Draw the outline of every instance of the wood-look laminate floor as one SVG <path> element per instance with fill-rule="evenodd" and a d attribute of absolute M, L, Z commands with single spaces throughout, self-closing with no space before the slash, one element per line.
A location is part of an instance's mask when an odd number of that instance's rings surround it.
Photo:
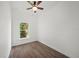
<path fill-rule="evenodd" d="M 68 57 L 58 52 L 53 49 L 52 49 L 49 47 L 37 41 L 29 43 L 21 45 L 20 45 L 13 47 L 12 48 L 10 54 L 10 56 L 8 57 L 13 58 L 66 58 Z"/>

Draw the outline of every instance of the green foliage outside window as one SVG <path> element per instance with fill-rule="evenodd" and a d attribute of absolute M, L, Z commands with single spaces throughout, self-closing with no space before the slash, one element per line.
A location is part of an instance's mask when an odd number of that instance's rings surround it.
<path fill-rule="evenodd" d="M 28 31 L 27 33 L 28 29 L 28 24 L 26 23 L 21 23 L 20 26 L 20 38 L 24 38 L 27 37 Z"/>

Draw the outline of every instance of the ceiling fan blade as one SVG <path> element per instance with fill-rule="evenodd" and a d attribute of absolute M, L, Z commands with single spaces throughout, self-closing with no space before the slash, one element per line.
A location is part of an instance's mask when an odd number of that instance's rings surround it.
<path fill-rule="evenodd" d="M 34 7 L 36 5 L 36 1 L 34 1 Z"/>
<path fill-rule="evenodd" d="M 45 8 L 39 7 L 37 7 L 38 9 L 43 10 Z"/>
<path fill-rule="evenodd" d="M 29 10 L 33 8 L 31 7 L 29 8 L 26 9 Z"/>
<path fill-rule="evenodd" d="M 38 5 L 43 1 L 38 1 L 37 4 Z"/>
<path fill-rule="evenodd" d="M 33 6 L 33 4 L 29 1 L 27 1 L 29 4 Z"/>

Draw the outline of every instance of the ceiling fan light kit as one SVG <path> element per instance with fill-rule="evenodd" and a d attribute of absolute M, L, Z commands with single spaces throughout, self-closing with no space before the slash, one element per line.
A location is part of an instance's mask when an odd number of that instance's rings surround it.
<path fill-rule="evenodd" d="M 33 7 L 32 9 L 34 12 L 35 14 L 37 10 L 37 7 Z"/>
<path fill-rule="evenodd" d="M 35 14 L 38 9 L 40 10 L 43 10 L 45 8 L 39 7 L 37 6 L 43 1 L 27 1 L 32 7 L 26 9 L 28 10 L 32 9 Z M 33 3 L 32 4 L 32 2 L 33 2 Z"/>

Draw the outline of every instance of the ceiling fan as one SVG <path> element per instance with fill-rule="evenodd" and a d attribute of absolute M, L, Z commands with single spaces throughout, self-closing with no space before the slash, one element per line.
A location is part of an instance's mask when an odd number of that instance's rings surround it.
<path fill-rule="evenodd" d="M 27 1 L 32 7 L 26 9 L 28 10 L 32 9 L 34 12 L 35 14 L 37 10 L 38 9 L 43 10 L 45 8 L 39 7 L 37 6 L 41 3 L 43 2 L 41 1 Z"/>

